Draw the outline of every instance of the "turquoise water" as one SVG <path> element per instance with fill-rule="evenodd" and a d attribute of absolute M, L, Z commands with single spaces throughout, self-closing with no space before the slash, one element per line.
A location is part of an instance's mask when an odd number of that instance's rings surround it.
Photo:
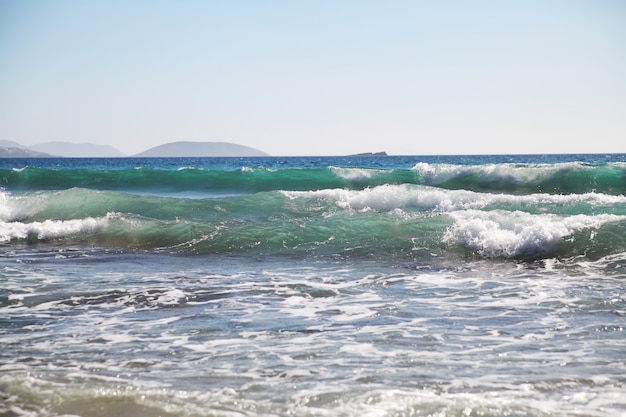
<path fill-rule="evenodd" d="M 69 159 L 0 159 L 0 415 L 155 416 L 159 415 L 334 416 L 619 416 L 626 413 L 626 155 L 331 157 L 269 158 Z"/>

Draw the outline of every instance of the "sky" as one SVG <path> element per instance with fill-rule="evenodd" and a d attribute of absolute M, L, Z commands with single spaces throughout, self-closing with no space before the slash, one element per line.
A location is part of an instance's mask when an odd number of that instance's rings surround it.
<path fill-rule="evenodd" d="M 626 152 L 626 0 L 435 0 L 431 1 L 361 0 L 278 1 L 144 0 L 0 0 L 0 138 L 28 145 L 59 140 L 80 143 L 109 144 L 129 155 L 172 141 L 227 141 L 256 148 L 273 155 L 336 155 L 384 151 L 394 155 Z"/>

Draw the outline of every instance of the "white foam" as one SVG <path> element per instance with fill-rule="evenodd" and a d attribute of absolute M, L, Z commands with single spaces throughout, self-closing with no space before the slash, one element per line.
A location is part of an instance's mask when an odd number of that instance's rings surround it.
<path fill-rule="evenodd" d="M 251 173 L 260 171 L 271 172 L 275 172 L 278 170 L 264 167 L 256 167 L 242 166 L 240 169 L 241 172 L 247 173 Z"/>
<path fill-rule="evenodd" d="M 187 295 L 182 291 L 174 288 L 170 288 L 162 294 L 158 296 L 155 302 L 160 305 L 178 305 L 181 301 L 186 299 Z"/>
<path fill-rule="evenodd" d="M 365 181 L 369 179 L 374 175 L 384 171 L 380 170 L 359 168 L 329 167 L 329 170 L 337 177 L 351 181 L 357 182 L 358 181 Z"/>
<path fill-rule="evenodd" d="M 457 241 L 486 256 L 499 256 L 510 257 L 528 254 L 549 252 L 564 238 L 580 230 L 591 228 L 597 228 L 608 222 L 624 220 L 626 217 L 606 214 L 596 216 L 578 215 L 564 217 L 550 214 L 535 215 L 519 211 L 509 212 L 500 210 L 488 211 L 467 210 L 449 213 L 455 224 L 447 230 L 445 237 L 446 241 Z"/>
<path fill-rule="evenodd" d="M 397 185 L 387 184 L 362 190 L 328 189 L 313 191 L 283 191 L 284 195 L 291 199 L 302 198 L 319 201 L 323 200 L 333 203 L 342 208 L 356 211 L 373 210 L 388 212 L 398 209 L 415 209 L 442 212 L 448 212 L 458 210 L 481 209 L 491 205 L 500 204 L 526 206 L 536 209 L 543 206 L 552 205 L 562 206 L 582 203 L 597 206 L 608 206 L 616 204 L 626 204 L 626 197 L 594 193 L 562 195 L 543 194 L 517 195 L 484 193 L 462 190 L 449 190 L 433 187 L 407 184 Z"/>
<path fill-rule="evenodd" d="M 46 203 L 44 195 L 40 194 L 25 196 L 17 196 L 4 191 L 0 191 L 0 221 L 11 221 L 30 216 L 42 210 Z"/>
<path fill-rule="evenodd" d="M 571 162 L 555 164 L 515 164 L 513 163 L 505 164 L 465 165 L 449 164 L 430 164 L 421 162 L 416 164 L 412 169 L 418 173 L 420 177 L 431 183 L 437 184 L 452 178 L 456 178 L 474 175 L 480 175 L 481 180 L 486 182 L 499 181 L 508 181 L 515 182 L 520 181 L 531 182 L 544 177 L 548 177 L 558 172 L 565 170 L 584 170 L 591 171 L 593 167 L 576 162 Z"/>
<path fill-rule="evenodd" d="M 81 219 L 61 220 L 46 220 L 42 222 L 32 222 L 28 223 L 16 222 L 8 222 L 0 221 L 0 242 L 8 242 L 17 239 L 25 239 L 31 237 L 35 237 L 39 240 L 51 239 L 73 235 L 88 234 L 92 234 L 102 230 L 106 227 L 110 219 L 110 215 L 97 218 L 89 217 Z"/>

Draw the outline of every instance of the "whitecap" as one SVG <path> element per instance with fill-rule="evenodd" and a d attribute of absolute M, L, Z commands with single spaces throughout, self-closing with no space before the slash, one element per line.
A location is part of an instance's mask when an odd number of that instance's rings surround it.
<path fill-rule="evenodd" d="M 532 182 L 542 178 L 550 177 L 559 172 L 570 170 L 578 170 L 591 171 L 594 167 L 577 162 L 569 162 L 553 164 L 516 164 L 512 163 L 498 164 L 470 165 L 446 164 L 432 164 L 421 162 L 410 168 L 419 174 L 419 176 L 430 183 L 437 184 L 453 178 L 459 178 L 476 175 L 480 175 L 481 180 L 486 182 L 505 181 L 515 183 L 520 181 L 527 182 Z"/>
<path fill-rule="evenodd" d="M 375 175 L 383 172 L 382 170 L 359 168 L 354 168 L 332 167 L 332 166 L 328 168 L 335 176 L 344 179 L 355 182 L 362 181 L 366 181 Z"/>
<path fill-rule="evenodd" d="M 319 201 L 326 201 L 344 209 L 358 211 L 374 210 L 384 212 L 392 212 L 399 209 L 416 209 L 425 211 L 448 212 L 459 210 L 481 209 L 494 205 L 507 205 L 519 207 L 526 207 L 531 210 L 536 210 L 549 205 L 562 207 L 570 205 L 583 204 L 594 206 L 606 206 L 626 204 L 626 196 L 617 196 L 598 193 L 572 194 L 566 195 L 538 193 L 526 195 L 499 194 L 485 193 L 463 190 L 450 190 L 427 186 L 407 184 L 396 185 L 386 184 L 375 187 L 358 190 L 336 189 L 326 189 L 314 191 L 283 191 L 283 195 L 291 199 L 301 198 Z"/>
<path fill-rule="evenodd" d="M 446 231 L 445 240 L 459 242 L 485 256 L 496 256 L 511 257 L 541 253 L 547 253 L 566 237 L 580 230 L 591 228 L 597 228 L 608 222 L 624 220 L 625 216 L 606 214 L 596 216 L 576 215 L 566 217 L 549 214 L 535 215 L 519 211 L 511 212 L 500 210 L 489 211 L 465 210 L 448 213 L 455 223 Z"/>
<path fill-rule="evenodd" d="M 28 223 L 16 222 L 0 222 L 0 242 L 8 242 L 17 239 L 26 239 L 33 236 L 39 240 L 43 240 L 63 237 L 72 235 L 89 234 L 95 233 L 104 229 L 108 225 L 109 216 L 97 218 L 89 217 L 81 219 L 61 220 L 46 220 L 42 222 L 32 222 Z"/>

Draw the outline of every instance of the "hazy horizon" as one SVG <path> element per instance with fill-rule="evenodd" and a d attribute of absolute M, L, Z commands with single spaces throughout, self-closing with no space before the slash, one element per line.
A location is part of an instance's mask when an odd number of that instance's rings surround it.
<path fill-rule="evenodd" d="M 382 151 L 397 155 L 574 153 L 623 153 L 626 134 L 626 3 L 606 0 L 593 2 L 550 1 L 508 2 L 489 1 L 401 2 L 339 2 L 291 3 L 282 1 L 227 3 L 193 1 L 177 2 L 107 2 L 68 0 L 45 2 L 0 0 L 0 52 L 5 60 L 0 67 L 0 138 L 30 146 L 50 141 L 111 145 L 128 156 L 174 141 L 228 142 L 258 149 L 273 155 L 339 155 Z"/>
<path fill-rule="evenodd" d="M 461 156 L 465 155 L 469 156 L 492 155 L 574 155 L 579 154 L 592 155 L 596 154 L 600 155 L 607 154 L 624 154 L 624 152 L 530 152 L 522 153 L 518 152 L 506 153 L 499 152 L 485 153 L 470 152 L 461 154 L 449 153 L 423 153 L 401 154 L 387 152 L 382 148 L 377 150 L 363 150 L 351 153 L 341 154 L 334 153 L 302 154 L 268 154 L 267 157 L 306 157 L 345 156 L 374 154 L 383 152 L 389 156 Z M 21 146 L 34 151 L 41 151 L 41 145 L 47 145 L 51 143 L 65 143 L 79 146 L 83 145 L 87 147 L 94 146 L 109 146 L 113 150 L 118 151 L 123 154 L 119 157 L 133 157 L 162 146 L 174 144 L 178 142 L 191 143 L 225 143 L 235 145 L 239 145 L 262 152 L 266 151 L 257 147 L 239 144 L 234 142 L 218 141 L 179 141 L 167 142 L 157 145 L 152 146 L 131 154 L 125 153 L 113 145 L 102 144 L 98 144 L 86 142 L 49 141 L 47 142 L 41 142 L 33 145 L 17 144 Z M 49 153 L 54 156 L 54 152 L 50 151 Z M 7 146 L 0 145 L 0 149 Z M 0 139 L 1 142 L 7 139 Z M 110 158 L 116 156 L 106 156 Z M 61 151 L 59 155 L 64 154 Z M 93 155 L 95 158 L 99 155 Z"/>

